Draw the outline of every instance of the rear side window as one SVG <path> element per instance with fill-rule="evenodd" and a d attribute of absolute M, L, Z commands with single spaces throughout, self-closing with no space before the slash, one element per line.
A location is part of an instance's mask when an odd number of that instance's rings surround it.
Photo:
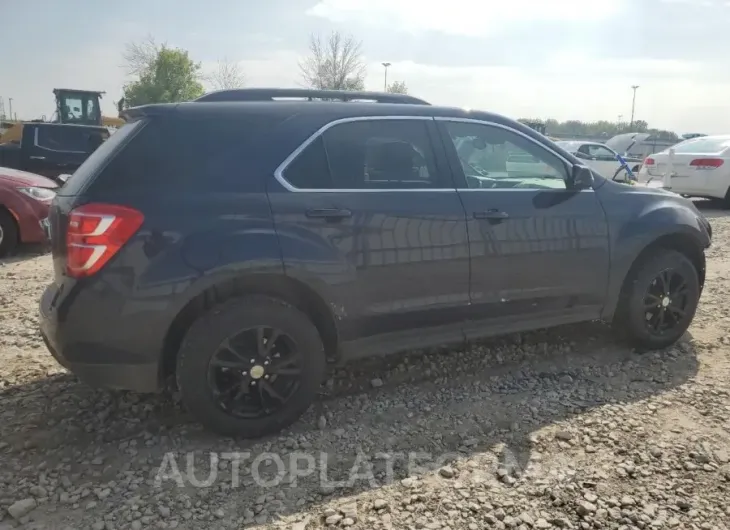
<path fill-rule="evenodd" d="M 363 120 L 338 124 L 330 128 L 304 149 L 284 171 L 283 176 L 294 187 L 301 189 L 436 189 L 452 187 L 444 184 L 447 179 L 437 169 L 426 120 Z"/>
<path fill-rule="evenodd" d="M 322 137 L 319 136 L 288 166 L 285 172 L 285 177 L 290 184 L 298 188 L 311 189 L 324 189 L 333 188 L 334 185 L 330 171 Z"/>
<path fill-rule="evenodd" d="M 114 133 L 95 150 L 73 174 L 73 175 L 59 190 L 59 195 L 76 195 L 80 193 L 88 181 L 95 176 L 100 168 L 118 148 L 122 144 L 144 125 L 144 121 L 135 121 L 124 125 Z"/>
<path fill-rule="evenodd" d="M 258 147 L 262 141 L 263 133 L 273 126 L 273 120 L 264 116 L 218 115 L 208 117 L 192 118 L 178 117 L 156 118 L 149 121 L 119 155 L 115 156 L 94 184 L 102 192 L 134 192 L 154 193 L 207 191 L 212 192 L 229 192 L 252 191 L 263 185 L 251 171 L 260 160 L 261 151 Z"/>
<path fill-rule="evenodd" d="M 84 153 L 91 152 L 110 136 L 108 131 L 86 128 L 78 126 L 73 126 L 55 125 L 48 127 L 40 127 L 36 129 L 36 136 L 34 139 L 36 146 L 46 149 L 57 151 L 61 151 L 79 153 Z"/>

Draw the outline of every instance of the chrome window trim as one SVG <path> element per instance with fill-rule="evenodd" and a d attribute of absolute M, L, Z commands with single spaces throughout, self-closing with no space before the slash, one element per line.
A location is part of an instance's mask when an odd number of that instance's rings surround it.
<path fill-rule="evenodd" d="M 326 124 L 319 129 L 308 138 L 298 147 L 278 166 L 274 172 L 274 176 L 279 183 L 286 189 L 291 192 L 327 193 L 376 192 L 447 192 L 456 193 L 456 187 L 444 188 L 414 188 L 392 189 L 345 189 L 329 188 L 325 189 L 309 188 L 298 188 L 290 184 L 283 175 L 283 173 L 296 157 L 328 130 L 335 126 L 346 123 L 366 121 L 382 121 L 386 120 L 393 121 L 408 120 L 431 121 L 435 119 L 431 116 L 362 116 L 342 118 L 330 122 Z"/>
<path fill-rule="evenodd" d="M 458 188 L 459 193 L 468 192 L 520 192 L 531 192 L 533 193 L 537 191 L 542 192 L 569 192 L 571 193 L 594 192 L 593 188 L 589 189 L 572 190 L 565 188 Z"/>
<path fill-rule="evenodd" d="M 575 164 L 556 151 L 522 132 L 511 127 L 505 125 L 490 121 L 467 118 L 443 117 L 434 117 L 435 121 L 445 122 L 471 123 L 475 124 L 495 127 L 512 132 L 530 141 L 540 147 L 551 153 L 567 165 L 566 171 Z M 465 191 L 477 191 L 481 192 L 490 191 L 500 191 L 500 189 L 484 188 L 470 188 L 457 188 L 458 192 Z M 519 189 L 501 189 L 501 191 L 527 191 L 534 192 L 536 189 L 528 188 L 521 188 Z M 592 188 L 578 191 L 594 191 Z M 555 188 L 558 192 L 561 188 Z M 568 172 L 565 176 L 569 176 Z M 576 190 L 568 190 L 573 192 Z"/>

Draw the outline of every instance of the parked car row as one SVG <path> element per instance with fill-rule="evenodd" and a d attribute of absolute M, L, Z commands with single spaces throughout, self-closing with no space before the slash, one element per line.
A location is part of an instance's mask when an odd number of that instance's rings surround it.
<path fill-rule="evenodd" d="M 690 197 L 699 197 L 724 200 L 726 205 L 730 208 L 730 135 L 696 136 L 646 158 L 639 173 L 640 182 L 648 182 L 661 179 L 673 192 Z"/>

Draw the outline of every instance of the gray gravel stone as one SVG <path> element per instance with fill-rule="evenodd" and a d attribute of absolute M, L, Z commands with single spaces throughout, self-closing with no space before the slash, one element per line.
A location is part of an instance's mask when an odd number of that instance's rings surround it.
<path fill-rule="evenodd" d="M 19 520 L 28 514 L 32 511 L 37 507 L 37 501 L 33 498 L 27 498 L 15 502 L 6 509 L 10 516 L 17 520 Z"/>

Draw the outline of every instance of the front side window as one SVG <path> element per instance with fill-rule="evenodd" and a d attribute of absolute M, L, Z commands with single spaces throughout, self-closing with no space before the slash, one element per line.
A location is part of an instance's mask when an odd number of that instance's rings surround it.
<path fill-rule="evenodd" d="M 78 97 L 67 97 L 62 102 L 62 106 L 61 110 L 62 114 L 62 122 L 67 123 L 71 123 L 81 121 L 83 120 L 83 112 L 84 112 L 82 99 Z"/>
<path fill-rule="evenodd" d="M 334 125 L 307 146 L 284 171 L 283 176 L 292 186 L 302 189 L 434 189 L 445 188 L 441 176 L 437 170 L 427 128 L 427 120 L 365 120 L 348 122 Z"/>
<path fill-rule="evenodd" d="M 612 151 L 606 147 L 601 145 L 594 145 L 592 144 L 588 146 L 589 148 L 589 155 L 593 158 L 597 160 L 604 161 L 609 161 L 616 160 L 616 154 Z"/>
<path fill-rule="evenodd" d="M 568 175 L 565 165 L 560 158 L 543 147 L 513 131 L 490 125 L 465 122 L 450 122 L 445 122 L 448 134 L 454 145 L 460 163 L 464 171 L 469 188 L 505 189 L 565 189 Z"/>

